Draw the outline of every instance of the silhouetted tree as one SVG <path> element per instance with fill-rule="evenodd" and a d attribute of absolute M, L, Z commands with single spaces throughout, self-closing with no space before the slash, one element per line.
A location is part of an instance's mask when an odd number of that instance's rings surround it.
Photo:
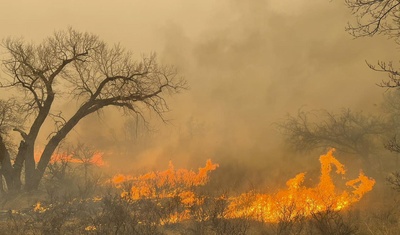
<path fill-rule="evenodd" d="M 159 65 L 155 55 L 145 56 L 135 62 L 131 53 L 126 51 L 119 45 L 109 46 L 95 35 L 79 32 L 70 28 L 68 30 L 55 32 L 52 36 L 47 38 L 40 44 L 28 43 L 21 39 L 10 38 L 3 40 L 2 46 L 5 50 L 2 61 L 3 69 L 7 76 L 0 79 L 0 87 L 9 89 L 14 93 L 13 100 L 24 120 L 24 128 L 16 126 L 14 130 L 19 132 L 22 138 L 12 166 L 9 156 L 9 152 L 4 141 L 0 138 L 0 154 L 3 159 L 2 171 L 7 183 L 8 189 L 19 189 L 21 185 L 21 172 L 24 165 L 25 172 L 25 188 L 29 190 L 37 188 L 54 151 L 60 143 L 67 135 L 83 118 L 104 108 L 111 106 L 145 119 L 144 114 L 145 110 L 152 110 L 161 117 L 168 107 L 164 97 L 165 93 L 174 94 L 186 87 L 184 79 L 178 77 L 175 68 Z M 48 141 L 36 165 L 34 158 L 35 141 L 45 122 L 50 116 L 54 122 L 54 130 L 49 136 Z M 56 112 L 53 107 L 55 102 L 69 99 L 78 104 L 77 108 L 71 116 L 66 117 L 60 112 Z M 7 130 L 0 133 L 3 136 L 7 134 Z M 8 126 L 14 126 L 11 122 Z"/>
<path fill-rule="evenodd" d="M 393 40 L 398 44 L 400 44 L 400 1 L 396 0 L 345 0 L 346 4 L 351 10 L 356 19 L 356 23 L 348 24 L 347 31 L 356 38 L 360 37 L 371 36 L 378 34 L 384 35 Z M 388 79 L 384 79 L 378 85 L 385 88 L 400 88 L 400 69 L 395 67 L 392 62 L 388 62 L 378 61 L 377 65 L 374 65 L 367 62 L 368 65 L 372 70 L 385 73 L 388 75 Z M 387 106 L 392 109 L 392 113 L 390 121 L 393 129 L 394 129 L 394 137 L 385 144 L 385 148 L 392 152 L 400 153 L 400 145 L 397 141 L 396 135 L 397 135 L 399 127 L 398 116 L 399 99 L 391 99 L 391 103 Z M 389 182 L 396 187 L 395 181 L 394 179 L 400 175 L 398 172 L 389 177 Z M 399 182 L 400 178 L 397 178 L 397 182 Z M 394 95 L 390 98 L 396 98 Z"/>
<path fill-rule="evenodd" d="M 356 18 L 356 23 L 349 23 L 346 29 L 352 36 L 357 37 L 372 36 L 376 34 L 381 34 L 393 37 L 397 40 L 400 35 L 400 18 L 399 14 L 400 6 L 400 2 L 397 0 L 345 0 L 345 4 L 350 8 L 353 14 Z"/>
<path fill-rule="evenodd" d="M 382 143 L 379 138 L 385 134 L 389 129 L 389 127 L 382 118 L 364 115 L 362 112 L 353 112 L 347 108 L 336 114 L 323 110 L 311 112 L 307 112 L 300 110 L 296 116 L 289 115 L 284 121 L 278 124 L 279 128 L 284 135 L 286 142 L 296 150 L 310 150 L 318 148 L 328 148 L 333 147 L 340 151 L 360 155 L 366 162 L 370 161 L 369 157 L 376 149 Z"/>
<path fill-rule="evenodd" d="M 356 19 L 356 23 L 349 23 L 346 29 L 350 34 L 356 38 L 368 36 L 372 36 L 379 34 L 387 36 L 398 44 L 400 44 L 400 1 L 396 0 L 345 0 L 345 3 L 351 10 Z M 392 88 L 396 88 L 400 87 L 400 81 L 399 76 L 400 74 L 399 69 L 396 69 L 392 62 L 385 62 L 379 61 L 376 66 L 367 62 L 368 66 L 375 71 L 383 72 L 388 74 L 389 79 L 383 81 L 379 84 L 381 87 Z"/>

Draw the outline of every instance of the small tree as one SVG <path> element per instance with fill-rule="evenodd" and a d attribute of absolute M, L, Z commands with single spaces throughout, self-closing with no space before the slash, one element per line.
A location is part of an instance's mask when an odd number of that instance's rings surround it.
<path fill-rule="evenodd" d="M 349 23 L 346 29 L 350 34 L 356 38 L 368 36 L 372 37 L 377 34 L 384 35 L 393 40 L 398 44 L 400 44 L 400 1 L 396 0 L 344 0 L 345 3 L 351 10 L 356 19 L 356 23 L 351 24 Z M 392 113 L 390 122 L 394 131 L 394 137 L 385 144 L 385 148 L 392 152 L 400 153 L 400 145 L 397 141 L 396 135 L 398 134 L 399 128 L 398 116 L 399 110 L 399 97 L 398 92 L 389 96 L 390 99 L 385 100 L 385 105 Z M 400 69 L 396 68 L 395 67 L 392 62 L 388 62 L 378 61 L 377 65 L 374 65 L 367 62 L 368 65 L 372 70 L 385 73 L 388 75 L 388 79 L 383 79 L 379 85 L 381 87 L 392 89 L 400 89 Z M 388 177 L 388 181 L 394 188 L 398 187 L 397 183 L 400 181 L 399 173 L 395 172 L 390 176 Z"/>
<path fill-rule="evenodd" d="M 145 109 L 153 111 L 163 118 L 163 113 L 169 109 L 163 96 L 166 92 L 172 94 L 178 92 L 186 86 L 184 80 L 177 76 L 176 70 L 171 67 L 159 65 L 154 54 L 149 56 L 144 56 L 138 61 L 133 60 L 133 56 L 119 45 L 109 46 L 95 35 L 87 33 L 82 33 L 70 28 L 68 30 L 55 32 L 52 36 L 47 38 L 40 44 L 28 43 L 21 39 L 8 38 L 3 41 L 2 45 L 6 52 L 2 60 L 4 72 L 8 77 L 0 79 L 0 87 L 11 89 L 15 95 L 14 99 L 18 109 L 25 121 L 25 128 L 14 128 L 22 137 L 13 166 L 10 161 L 9 154 L 4 141 L 0 141 L 0 153 L 3 160 L 2 170 L 9 189 L 19 189 L 21 185 L 20 177 L 23 166 L 25 167 L 25 188 L 29 190 L 37 188 L 40 181 L 55 149 L 67 135 L 83 118 L 104 108 L 112 106 L 144 119 Z M 36 165 L 34 158 L 35 143 L 45 121 L 50 115 L 54 122 L 54 131 L 50 133 L 48 141 Z M 55 112 L 54 107 L 56 100 L 67 100 L 73 100 L 79 105 L 74 113 L 68 117 L 63 116 L 61 112 Z M 0 134 L 4 136 L 7 132 Z"/>
<path fill-rule="evenodd" d="M 311 112 L 299 111 L 297 116 L 288 116 L 286 120 L 278 124 L 279 129 L 284 135 L 287 143 L 296 150 L 309 150 L 319 148 L 325 148 L 333 147 L 340 151 L 360 155 L 366 163 L 370 161 L 369 157 L 381 144 L 379 137 L 384 135 L 390 129 L 383 119 L 377 117 L 364 115 L 360 112 L 353 112 L 348 109 L 344 109 L 341 113 L 337 114 L 332 113 L 325 110 Z"/>

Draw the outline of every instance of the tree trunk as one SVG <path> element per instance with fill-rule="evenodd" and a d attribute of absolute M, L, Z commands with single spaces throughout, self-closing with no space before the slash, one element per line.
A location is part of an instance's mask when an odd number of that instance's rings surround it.
<path fill-rule="evenodd" d="M 27 180 L 25 186 L 28 191 L 37 189 L 46 169 L 49 162 L 54 152 L 58 145 L 61 141 L 56 138 L 53 137 L 46 146 L 41 156 L 40 161 L 43 164 L 38 164 L 38 168 L 37 169 L 33 168 L 33 171 L 28 173 L 30 176 L 29 181 L 27 177 Z M 46 161 L 43 163 L 44 159 Z"/>
<path fill-rule="evenodd" d="M 0 180 L 3 175 L 5 180 L 6 186 L 8 191 L 16 191 L 20 190 L 22 185 L 21 180 L 21 173 L 25 161 L 25 167 L 26 185 L 32 185 L 34 179 L 35 173 L 34 150 L 33 145 L 28 145 L 25 141 L 21 141 L 16 158 L 12 166 L 9 153 L 6 147 L 4 142 L 0 135 L 0 151 L 1 171 Z M 34 188 L 27 187 L 28 190 Z M 5 188 L 3 184 L 3 191 Z"/>
<path fill-rule="evenodd" d="M 14 177 L 14 173 L 13 168 L 11 164 L 11 161 L 9 153 L 1 136 L 0 137 L 0 152 L 1 168 L 1 172 L 4 177 L 6 184 L 8 190 L 17 190 L 15 183 L 16 181 Z M 3 191 L 6 188 L 2 188 Z M 0 180 L 2 180 L 1 176 Z"/>
<path fill-rule="evenodd" d="M 79 109 L 65 124 L 49 141 L 46 146 L 41 156 L 36 169 L 33 179 L 27 187 L 28 190 L 37 189 L 38 186 L 50 161 L 52 155 L 59 144 L 67 135 L 78 123 L 79 121 L 87 115 L 98 110 L 99 109 L 94 109 L 89 112 L 87 110 L 90 104 L 86 104 Z"/>
<path fill-rule="evenodd" d="M 32 125 L 28 134 L 24 137 L 25 141 L 25 149 L 19 149 L 18 155 L 19 154 L 23 156 L 22 161 L 25 161 L 25 189 L 29 191 L 38 188 L 33 186 L 36 184 L 36 165 L 34 157 L 34 148 L 36 139 L 41 128 L 48 115 L 49 115 L 50 109 L 54 100 L 54 93 L 50 87 L 47 91 L 47 97 L 44 103 Z M 18 165 L 16 171 L 20 177 L 22 165 Z"/>
<path fill-rule="evenodd" d="M 12 173 L 13 171 L 14 185 L 15 189 L 17 190 L 21 189 L 22 184 L 21 179 L 21 174 L 25 159 L 26 158 L 27 144 L 26 142 L 22 140 L 18 149 L 18 153 L 12 167 L 13 168 Z"/>
<path fill-rule="evenodd" d="M 32 189 L 31 185 L 34 185 L 35 177 L 35 172 L 36 166 L 34 156 L 34 148 L 32 145 L 28 145 L 25 154 L 25 189 L 28 191 L 30 191 L 37 188 L 33 187 Z"/>

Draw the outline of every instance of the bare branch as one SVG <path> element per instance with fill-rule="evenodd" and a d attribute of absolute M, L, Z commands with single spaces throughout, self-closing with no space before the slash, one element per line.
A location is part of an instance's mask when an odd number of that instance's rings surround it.
<path fill-rule="evenodd" d="M 354 113 L 347 109 L 338 114 L 334 114 L 324 110 L 317 112 L 305 112 L 300 110 L 296 117 L 290 116 L 284 121 L 278 124 L 278 127 L 284 135 L 288 143 L 297 150 L 309 150 L 317 148 L 323 148 L 334 147 L 344 152 L 356 153 L 362 155 L 372 151 L 374 147 L 381 143 L 375 139 L 384 134 L 389 128 L 380 118 L 371 116 L 364 116 L 361 112 Z"/>
<path fill-rule="evenodd" d="M 13 131 L 19 132 L 24 140 L 25 139 L 27 138 L 27 134 L 22 130 L 18 128 L 14 128 Z"/>
<path fill-rule="evenodd" d="M 2 80 L 0 88 L 14 89 L 16 94 L 24 94 L 18 100 L 20 111 L 26 116 L 31 116 L 29 131 L 24 132 L 22 128 L 13 129 L 20 133 L 24 139 L 23 148 L 18 160 L 21 166 L 25 160 L 25 167 L 36 167 L 33 158 L 34 143 L 43 124 L 48 117 L 52 118 L 54 125 L 54 131 L 49 134 L 49 139 L 37 167 L 37 171 L 27 171 L 27 184 L 31 183 L 32 179 L 28 172 L 36 172 L 40 180 L 49 162 L 51 155 L 60 143 L 75 126 L 79 123 L 81 119 L 108 106 L 114 106 L 125 112 L 131 113 L 138 117 L 145 119 L 145 107 L 158 115 L 165 122 L 163 115 L 169 109 L 164 95 L 174 94 L 187 87 L 183 78 L 177 76 L 177 71 L 172 67 L 159 65 L 155 54 L 134 60 L 132 53 L 125 51 L 120 45 L 110 46 L 100 40 L 94 35 L 86 33 L 81 33 L 69 28 L 69 30 L 56 32 L 39 44 L 29 44 L 20 39 L 5 39 L 2 44 L 6 51 L 8 56 L 2 60 L 4 70 L 8 76 L 8 80 Z M 66 120 L 60 113 L 54 113 L 53 103 L 57 100 L 66 102 L 72 98 L 77 102 L 76 112 Z M 2 125 L 0 116 L 0 132 Z"/>
<path fill-rule="evenodd" d="M 352 10 L 352 14 L 356 16 L 356 22 L 354 25 L 349 23 L 346 29 L 350 34 L 357 38 L 357 37 L 372 36 L 376 34 L 383 34 L 392 37 L 398 38 L 400 32 L 399 23 L 399 16 L 400 2 L 397 0 L 345 0 L 345 4 Z"/>

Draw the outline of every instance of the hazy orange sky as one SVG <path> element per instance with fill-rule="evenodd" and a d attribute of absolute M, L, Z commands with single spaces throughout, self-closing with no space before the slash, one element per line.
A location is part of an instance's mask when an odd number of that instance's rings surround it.
<path fill-rule="evenodd" d="M 128 0 L 107 1 L 103 0 L 67 1 L 41 0 L 2 0 L 0 11 L 0 38 L 11 36 L 22 36 L 28 40 L 39 41 L 56 30 L 65 29 L 70 26 L 78 30 L 92 32 L 110 44 L 118 43 L 137 54 L 156 52 L 163 63 L 175 65 L 188 82 L 191 89 L 169 99 L 171 112 L 165 115 L 172 123 L 168 125 L 161 125 L 155 120 L 153 128 L 157 130 L 146 144 L 135 145 L 137 150 L 132 150 L 133 159 L 153 155 L 155 161 L 172 159 L 184 156 L 204 158 L 222 155 L 242 158 L 244 153 L 257 149 L 259 154 L 268 156 L 274 148 L 275 140 L 280 138 L 275 131 L 272 124 L 283 119 L 287 113 L 295 113 L 302 107 L 308 110 L 324 108 L 333 111 L 348 107 L 359 110 L 374 111 L 384 91 L 376 86 L 385 75 L 375 73 L 367 68 L 365 61 L 390 60 L 395 45 L 391 41 L 378 37 L 353 40 L 344 30 L 347 22 L 354 20 L 342 1 L 316 0 L 260 0 L 242 1 L 238 0 L 198 1 L 176 0 L 150 0 L 146 1 Z M 82 141 L 101 146 L 118 143 L 123 137 L 120 132 L 124 127 L 119 114 L 106 115 L 101 121 L 94 121 L 94 117 L 84 120 L 85 125 L 80 125 L 72 135 Z M 118 119 L 120 124 L 106 121 L 111 118 Z"/>

